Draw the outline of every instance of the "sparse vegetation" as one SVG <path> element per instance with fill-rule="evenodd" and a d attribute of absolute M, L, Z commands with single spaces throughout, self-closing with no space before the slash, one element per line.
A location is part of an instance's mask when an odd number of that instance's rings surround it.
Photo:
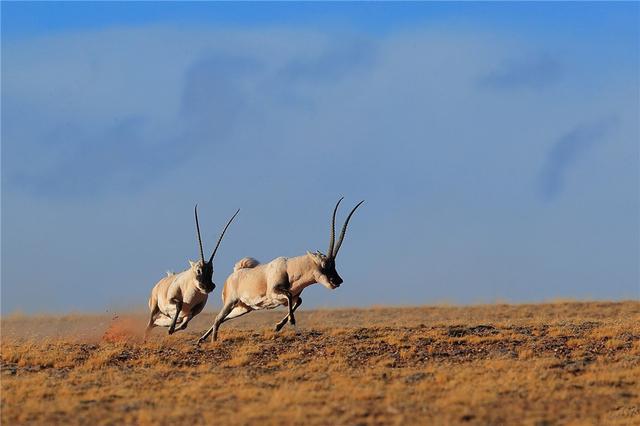
<path fill-rule="evenodd" d="M 196 317 L 187 331 L 167 336 L 158 328 L 146 344 L 141 339 L 146 319 L 144 314 L 115 318 L 91 315 L 48 317 L 13 316 L 2 319 L 2 424 L 16 424 L 304 424 L 640 424 L 640 302 L 603 303 L 562 303 L 535 305 L 489 305 L 470 307 L 435 307 L 300 311 L 298 329 L 287 326 L 276 338 L 271 330 L 283 312 L 257 313 L 222 325 L 220 341 L 196 347 L 193 343 L 213 319 L 209 312 Z"/>

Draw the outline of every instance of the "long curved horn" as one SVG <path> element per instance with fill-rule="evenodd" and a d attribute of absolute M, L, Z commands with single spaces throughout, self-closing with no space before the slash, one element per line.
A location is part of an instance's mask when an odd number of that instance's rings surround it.
<path fill-rule="evenodd" d="M 357 204 L 352 210 L 347 217 L 345 222 L 342 228 L 340 236 L 337 245 L 333 254 L 334 259 L 336 257 L 341 246 L 346 232 L 347 226 L 351 217 L 357 208 L 363 203 L 364 203 L 364 200 L 363 200 Z"/>
<path fill-rule="evenodd" d="M 197 207 L 197 203 L 194 208 L 196 227 L 200 253 L 201 260 L 204 265 L 204 258 L 203 249 L 199 225 Z"/>
<path fill-rule="evenodd" d="M 330 236 L 330 240 L 329 247 L 327 253 L 328 258 L 333 256 L 333 252 L 335 240 L 335 222 L 337 210 L 339 205 L 343 199 L 345 197 L 341 197 L 338 201 L 334 209 L 332 219 Z"/>
<path fill-rule="evenodd" d="M 216 253 L 225 233 L 227 229 L 238 213 L 239 213 L 240 209 L 239 208 L 227 223 L 222 232 L 213 251 L 211 256 L 209 260 L 209 263 L 211 263 Z"/>

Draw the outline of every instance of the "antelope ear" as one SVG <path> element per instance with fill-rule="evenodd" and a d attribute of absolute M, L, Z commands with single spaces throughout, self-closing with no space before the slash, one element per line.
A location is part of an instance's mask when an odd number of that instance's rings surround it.
<path fill-rule="evenodd" d="M 322 262 L 322 261 L 321 257 L 317 254 L 307 251 L 307 255 L 313 260 L 316 265 L 321 266 Z"/>
<path fill-rule="evenodd" d="M 189 260 L 190 267 L 191 267 L 193 268 L 196 264 L 196 262 L 194 262 L 191 260 Z"/>

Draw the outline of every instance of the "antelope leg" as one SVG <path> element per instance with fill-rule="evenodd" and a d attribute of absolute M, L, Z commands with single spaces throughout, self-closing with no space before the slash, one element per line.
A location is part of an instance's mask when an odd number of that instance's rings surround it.
<path fill-rule="evenodd" d="M 157 303 L 156 303 L 151 312 L 147 327 L 145 331 L 144 338 L 145 342 L 148 337 L 149 334 L 154 327 L 155 325 L 154 323 L 156 314 L 160 311 L 159 310 Z"/>
<path fill-rule="evenodd" d="M 224 320 L 225 318 L 231 311 L 234 307 L 236 302 L 234 299 L 234 301 L 227 303 L 215 318 L 213 326 L 196 342 L 199 344 L 206 340 L 209 335 L 213 334 L 212 338 L 212 342 L 217 340 L 217 331 L 220 325 Z"/>
<path fill-rule="evenodd" d="M 289 322 L 291 325 L 295 325 L 295 321 L 293 305 L 293 298 L 292 294 L 289 290 L 285 290 L 284 293 L 287 298 L 288 302 L 288 306 L 289 314 L 288 313 Z"/>
<path fill-rule="evenodd" d="M 281 321 L 276 324 L 275 329 L 276 332 L 280 331 L 286 324 L 289 319 L 289 315 L 286 315 Z M 292 310 L 292 314 L 302 303 L 302 298 L 298 296 L 295 301 Z"/>
<path fill-rule="evenodd" d="M 176 312 L 168 332 L 169 336 L 175 332 L 176 323 L 179 315 L 182 309 L 182 302 L 181 300 L 177 300 L 176 302 L 175 300 L 176 306 Z"/>
<path fill-rule="evenodd" d="M 206 301 L 194 306 L 193 306 L 188 315 L 183 320 L 178 330 L 182 330 L 186 329 L 188 324 L 193 318 L 196 315 L 202 311 L 206 303 Z"/>

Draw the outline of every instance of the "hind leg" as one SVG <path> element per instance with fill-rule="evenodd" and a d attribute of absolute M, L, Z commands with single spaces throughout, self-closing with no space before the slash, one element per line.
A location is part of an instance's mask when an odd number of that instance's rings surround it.
<path fill-rule="evenodd" d="M 209 335 L 213 334 L 212 338 L 212 342 L 217 340 L 217 332 L 220 325 L 233 309 L 237 301 L 233 300 L 224 305 L 222 309 L 216 317 L 213 326 L 196 342 L 199 344 L 206 340 Z"/>
<path fill-rule="evenodd" d="M 147 338 L 151 331 L 155 326 L 155 318 L 159 310 L 157 303 L 156 303 L 151 311 L 150 317 L 145 331 L 144 340 L 146 341 Z"/>
<path fill-rule="evenodd" d="M 213 332 L 212 342 L 213 341 L 217 340 L 217 331 L 220 325 L 225 322 L 231 319 L 236 318 L 245 314 L 253 310 L 247 306 L 243 304 L 236 304 L 236 306 L 232 308 L 230 312 L 219 321 L 219 324 L 216 325 L 218 318 L 224 312 L 224 308 L 216 318 L 216 322 L 214 324 L 197 342 L 198 345 L 202 342 Z M 240 301 L 236 303 L 241 303 Z"/>
<path fill-rule="evenodd" d="M 240 302 L 238 302 L 234 308 L 232 310 L 222 321 L 222 323 L 223 323 L 231 319 L 239 317 L 253 310 Z"/>

